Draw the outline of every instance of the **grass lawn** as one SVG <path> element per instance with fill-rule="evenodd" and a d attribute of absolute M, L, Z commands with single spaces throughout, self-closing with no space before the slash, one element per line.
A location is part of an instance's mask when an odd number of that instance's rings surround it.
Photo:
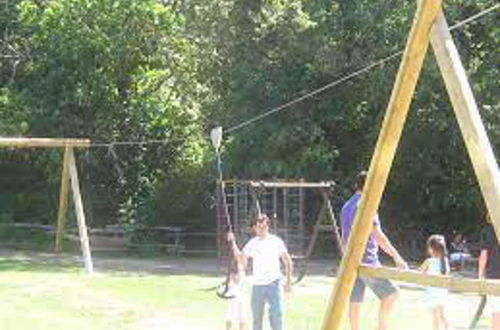
<path fill-rule="evenodd" d="M 216 298 L 213 292 L 207 292 L 202 290 L 217 283 L 219 279 L 202 271 L 197 275 L 192 266 L 198 260 L 145 260 L 121 259 L 118 267 L 113 263 L 97 260 L 97 274 L 89 277 L 82 273 L 80 264 L 72 257 L 58 258 L 48 255 L 7 254 L 3 253 L 0 262 L 0 330 L 27 329 L 48 330 L 61 329 L 80 330 L 121 329 L 170 330 L 201 329 L 208 330 L 224 328 L 224 315 L 225 301 Z M 287 330 L 319 329 L 334 278 L 324 276 L 309 276 L 299 285 L 295 287 L 292 295 L 287 297 Z M 402 290 L 400 304 L 394 319 L 394 329 L 430 329 L 430 315 L 421 303 L 423 295 L 420 290 Z M 466 329 L 478 303 L 478 297 L 450 295 L 449 317 L 455 329 Z M 369 294 L 364 308 L 363 319 L 363 329 L 374 329 L 377 312 L 377 300 Z M 487 329 L 488 317 L 481 319 L 480 329 Z M 190 271 L 169 271 L 187 266 Z M 126 264 L 133 265 L 127 270 Z"/>

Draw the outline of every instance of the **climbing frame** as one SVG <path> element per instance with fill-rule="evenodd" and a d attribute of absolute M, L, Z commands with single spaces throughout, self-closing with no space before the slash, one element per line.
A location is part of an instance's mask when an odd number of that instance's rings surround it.
<path fill-rule="evenodd" d="M 335 186 L 335 182 L 312 182 L 279 180 L 269 181 L 226 180 L 222 184 L 225 188 L 226 202 L 233 226 L 233 230 L 240 244 L 245 243 L 251 235 L 249 225 L 252 218 L 258 214 L 263 213 L 271 218 L 272 231 L 283 238 L 297 266 L 297 281 L 303 278 L 307 270 L 308 259 L 312 254 L 317 241 L 321 233 L 329 234 L 333 241 L 331 246 L 335 246 L 341 255 L 342 249 L 339 230 L 330 200 Z M 219 266 L 226 264 L 225 233 L 228 231 L 222 208 L 223 203 L 222 196 L 217 195 L 217 221 Z"/>

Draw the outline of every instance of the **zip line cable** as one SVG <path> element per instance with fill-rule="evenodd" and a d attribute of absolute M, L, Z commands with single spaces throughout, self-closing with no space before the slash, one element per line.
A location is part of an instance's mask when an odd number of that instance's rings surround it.
<path fill-rule="evenodd" d="M 240 123 L 225 129 L 225 133 L 230 133 L 245 127 L 262 119 L 287 109 L 294 105 L 319 94 L 327 90 L 363 74 L 373 69 L 402 55 L 405 50 L 400 50 L 386 57 L 376 61 L 354 72 L 348 74 L 338 79 L 308 93 L 253 117 Z M 138 145 L 165 144 L 175 142 L 186 141 L 187 137 L 182 139 L 167 140 L 163 139 L 138 141 L 126 141 L 104 142 L 93 143 L 90 147 L 108 147 L 128 145 Z M 473 22 L 486 15 L 496 10 L 500 7 L 500 3 L 498 3 L 449 27 L 449 31 L 453 31 Z"/>
<path fill-rule="evenodd" d="M 288 108 L 293 105 L 310 98 L 344 82 L 360 75 L 370 70 L 398 57 L 403 54 L 404 50 L 396 52 L 361 69 L 345 76 L 295 99 L 270 110 L 224 130 L 228 133 L 233 132 L 248 125 Z M 497 4 L 449 27 L 449 31 L 452 31 L 466 25 L 499 8 L 500 4 Z"/>
<path fill-rule="evenodd" d="M 236 125 L 226 129 L 225 131 L 229 133 L 244 127 L 254 122 L 276 113 L 304 100 L 312 97 L 323 92 L 324 91 L 340 84 L 370 70 L 391 60 L 401 55 L 404 51 L 399 51 L 385 58 L 375 62 L 359 70 L 349 74 L 339 79 L 321 87 L 300 97 L 268 111 Z"/>
<path fill-rule="evenodd" d="M 470 16 L 470 17 L 459 22 L 458 22 L 450 27 L 449 26 L 449 31 L 452 31 L 468 24 L 474 21 L 491 12 L 492 12 L 500 7 L 500 3 L 497 3 L 497 4 L 482 11 L 474 15 Z"/>

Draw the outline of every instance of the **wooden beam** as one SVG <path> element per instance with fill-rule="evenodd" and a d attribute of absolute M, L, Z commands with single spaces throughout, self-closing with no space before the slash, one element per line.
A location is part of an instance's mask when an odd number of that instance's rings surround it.
<path fill-rule="evenodd" d="M 314 225 L 313 232 L 306 250 L 305 258 L 307 259 L 311 256 L 316 242 L 320 231 L 323 231 L 322 221 L 324 217 L 326 210 L 326 205 L 322 205 L 322 206 L 318 214 L 316 221 Z"/>
<path fill-rule="evenodd" d="M 482 295 L 500 295 L 500 280 L 484 280 L 461 278 L 447 276 L 429 275 L 414 271 L 402 271 L 394 268 L 380 267 L 373 267 L 364 265 L 359 267 L 359 275 L 369 277 L 383 278 L 397 281 L 417 284 L 425 286 L 439 287 L 447 289 L 453 292 L 462 293 L 476 293 Z"/>
<path fill-rule="evenodd" d="M 430 31 L 435 20 L 441 9 L 441 0 L 423 0 L 418 3 L 417 10 L 396 79 L 378 140 L 371 162 L 366 183 L 347 246 L 346 253 L 341 263 L 335 287 L 330 298 L 323 323 L 322 330 L 333 330 L 340 329 L 342 320 L 349 304 L 349 299 L 357 274 L 357 269 L 361 262 L 372 227 L 393 161 L 418 79 L 429 44 Z"/>
<path fill-rule="evenodd" d="M 256 181 L 249 181 L 249 185 L 255 188 L 331 188 L 335 186 L 335 182 L 282 182 L 278 181 L 274 182 Z"/>
<path fill-rule="evenodd" d="M 78 175 L 73 149 L 69 147 L 68 151 L 69 157 L 69 166 L 70 178 L 73 196 L 73 200 L 75 208 L 77 219 L 80 240 L 82 253 L 87 274 L 93 274 L 93 266 L 88 235 L 85 218 L 84 210 L 80 191 Z"/>
<path fill-rule="evenodd" d="M 260 216 L 262 213 L 262 209 L 260 203 L 258 194 L 252 186 L 250 186 L 250 190 L 251 198 L 252 199 L 255 210 L 255 214 L 251 214 L 251 217 Z"/>
<path fill-rule="evenodd" d="M 487 207 L 498 236 L 500 238 L 500 170 L 484 126 L 471 88 L 467 78 L 466 72 L 461 62 L 459 54 L 451 35 L 444 14 L 441 12 L 431 32 L 431 43 L 447 90 L 474 169 Z"/>
<path fill-rule="evenodd" d="M 345 248 L 340 234 L 340 230 L 334 214 L 332 205 L 331 204 L 329 193 L 327 190 L 322 190 L 322 192 L 321 192 L 326 208 L 327 216 L 330 221 L 332 226 L 333 226 L 334 236 L 335 241 L 337 246 L 337 248 L 341 256 L 343 256 L 345 252 Z"/>
<path fill-rule="evenodd" d="M 0 148 L 58 148 L 62 147 L 85 148 L 90 147 L 91 143 L 90 139 L 73 139 L 51 138 L 0 138 Z"/>
<path fill-rule="evenodd" d="M 62 171 L 61 174 L 61 182 L 59 200 L 59 208 L 58 212 L 57 225 L 55 245 L 55 253 L 62 253 L 63 236 L 64 230 L 67 218 L 67 212 L 69 197 L 69 181 L 70 177 L 69 174 L 70 148 L 66 147 L 64 151 Z"/>

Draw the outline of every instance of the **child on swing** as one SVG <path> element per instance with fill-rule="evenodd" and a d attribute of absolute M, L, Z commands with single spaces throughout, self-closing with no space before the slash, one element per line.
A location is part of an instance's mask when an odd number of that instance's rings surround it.
<path fill-rule="evenodd" d="M 449 262 L 447 256 L 446 242 L 443 236 L 439 235 L 431 235 L 427 241 L 428 257 L 419 269 L 421 272 L 432 275 L 448 275 L 450 270 Z M 440 330 L 442 325 L 444 329 L 448 329 L 448 322 L 445 313 L 445 305 L 447 298 L 447 289 L 429 287 L 426 290 L 426 302 L 432 312 L 432 316 L 433 330 Z"/>
<path fill-rule="evenodd" d="M 231 264 L 228 286 L 227 296 L 231 298 L 228 301 L 226 315 L 226 330 L 246 330 L 247 328 L 249 310 L 248 301 L 248 294 L 246 274 L 246 265 L 244 265 L 241 259 L 234 257 L 237 253 L 233 253 L 234 258 Z M 228 241 L 234 251 L 236 243 L 233 233 L 228 233 Z"/>

